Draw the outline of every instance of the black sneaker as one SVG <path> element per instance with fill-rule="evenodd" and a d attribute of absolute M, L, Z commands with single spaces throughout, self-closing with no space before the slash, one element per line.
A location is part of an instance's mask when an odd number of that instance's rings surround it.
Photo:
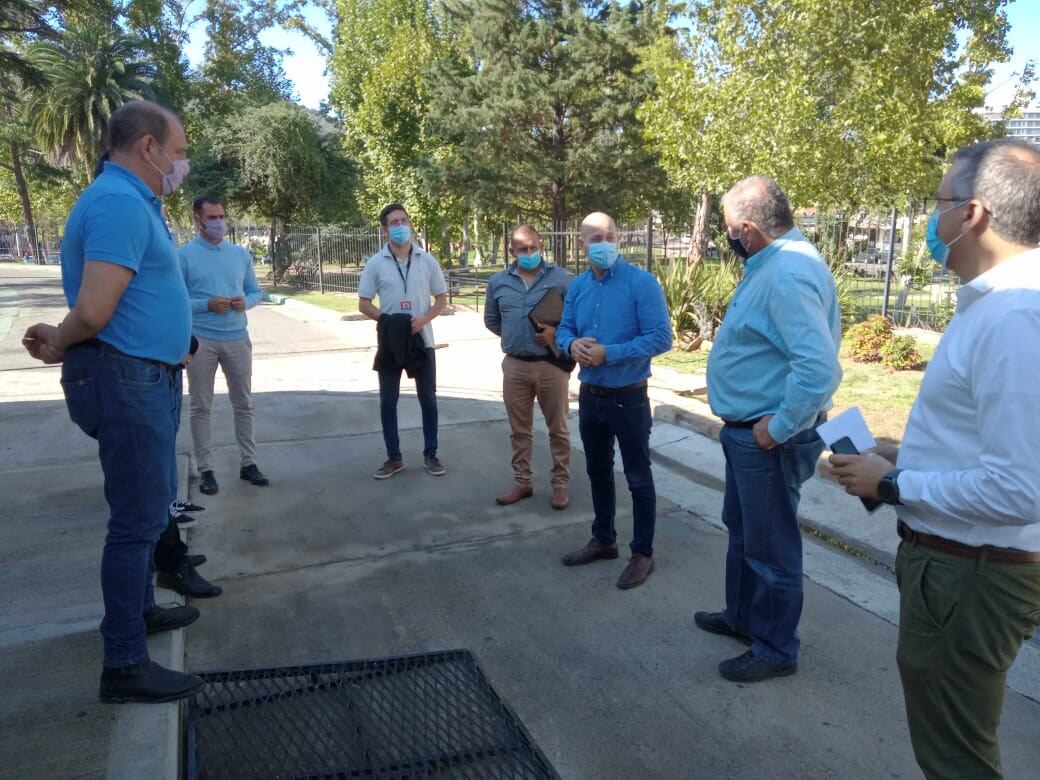
<path fill-rule="evenodd" d="M 722 612 L 696 612 L 694 615 L 694 621 L 698 628 L 711 633 L 728 636 L 735 638 L 746 645 L 750 645 L 752 641 L 750 637 L 730 627 L 726 621 Z"/>
<path fill-rule="evenodd" d="M 137 702 L 144 703 L 156 703 L 169 702 L 190 697 L 198 692 L 205 685 L 201 677 L 168 669 L 150 660 L 127 667 L 114 668 L 104 667 L 100 678 L 99 697 L 102 702 L 109 703 Z"/>
<path fill-rule="evenodd" d="M 424 458 L 424 464 L 427 472 L 434 476 L 443 476 L 446 472 L 446 470 L 439 460 L 436 455 L 431 455 Z"/>
<path fill-rule="evenodd" d="M 195 512 L 205 511 L 205 507 L 198 505 L 186 500 L 177 499 L 171 503 L 170 509 L 173 511 L 186 512 L 190 513 Z"/>
<path fill-rule="evenodd" d="M 772 662 L 757 656 L 750 650 L 740 656 L 721 662 L 719 666 L 720 675 L 725 679 L 736 682 L 752 682 L 791 675 L 797 672 L 797 662 Z"/>
<path fill-rule="evenodd" d="M 161 587 L 172 590 L 185 597 L 198 598 L 211 598 L 221 595 L 222 588 L 212 584 L 206 580 L 190 565 L 186 563 L 175 572 L 157 572 L 157 584 Z"/>
<path fill-rule="evenodd" d="M 172 607 L 166 607 L 154 606 L 144 614 L 147 634 L 150 635 L 161 632 L 185 627 L 193 623 L 200 617 L 199 609 L 189 605 L 180 605 Z"/>
<path fill-rule="evenodd" d="M 200 475 L 200 481 L 199 488 L 201 493 L 208 495 L 214 495 L 218 492 L 219 487 L 212 471 L 203 471 Z"/>
<path fill-rule="evenodd" d="M 170 509 L 169 512 L 169 519 L 181 526 L 188 526 L 193 524 L 197 521 L 194 517 L 178 510 Z"/>
<path fill-rule="evenodd" d="M 240 468 L 240 479 L 248 481 L 255 486 L 269 486 L 269 480 L 263 475 L 255 464 Z"/>

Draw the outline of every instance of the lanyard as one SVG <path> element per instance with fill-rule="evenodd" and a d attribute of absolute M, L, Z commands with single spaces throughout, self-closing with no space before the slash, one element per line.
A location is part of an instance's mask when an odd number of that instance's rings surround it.
<path fill-rule="evenodd" d="M 404 288 L 404 293 L 407 294 L 407 279 L 410 271 L 413 247 L 410 245 L 408 259 L 405 271 L 402 272 L 400 264 L 396 257 L 390 249 L 390 253 L 395 266 L 402 280 Z"/>

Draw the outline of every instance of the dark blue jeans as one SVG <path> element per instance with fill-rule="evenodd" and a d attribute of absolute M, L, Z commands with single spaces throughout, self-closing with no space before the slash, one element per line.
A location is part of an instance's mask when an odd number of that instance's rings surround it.
<path fill-rule="evenodd" d="M 813 429 L 801 432 L 772 450 L 762 450 L 755 442 L 751 430 L 725 426 L 719 435 L 726 461 L 726 479 L 723 520 L 730 533 L 726 565 L 726 621 L 733 628 L 752 637 L 752 651 L 758 656 L 774 662 L 795 661 L 800 643 L 797 630 L 803 603 L 802 545 L 797 516 L 801 485 L 812 476 L 824 445 Z"/>
<path fill-rule="evenodd" d="M 604 544 L 616 543 L 615 517 L 616 503 L 614 476 L 614 441 L 618 443 L 633 504 L 633 538 L 629 548 L 634 552 L 652 556 L 656 514 L 656 496 L 649 454 L 649 438 L 652 422 L 646 387 L 612 392 L 604 396 L 594 395 L 584 383 L 579 394 L 579 429 L 585 452 L 587 472 L 589 477 L 595 516 L 591 535 Z"/>
<path fill-rule="evenodd" d="M 416 388 L 421 410 L 424 441 L 424 456 L 436 455 L 438 447 L 438 413 L 436 399 L 436 363 L 433 349 L 427 348 L 427 360 L 421 363 L 415 374 Z M 388 459 L 395 460 L 401 458 L 397 412 L 403 368 L 378 371 L 380 394 L 380 410 L 383 435 Z"/>
<path fill-rule="evenodd" d="M 106 614 L 100 626 L 104 644 L 104 665 L 110 667 L 122 667 L 148 660 L 144 613 L 155 604 L 152 577 L 154 573 L 153 552 L 157 538 L 167 526 L 169 505 L 176 495 L 170 480 L 175 473 L 175 439 L 181 403 L 181 371 L 165 369 L 154 363 L 124 355 L 105 347 L 79 346 L 68 350 L 62 369 L 62 384 L 70 417 L 84 432 L 98 441 L 106 498 L 110 511 L 101 567 L 101 583 Z"/>

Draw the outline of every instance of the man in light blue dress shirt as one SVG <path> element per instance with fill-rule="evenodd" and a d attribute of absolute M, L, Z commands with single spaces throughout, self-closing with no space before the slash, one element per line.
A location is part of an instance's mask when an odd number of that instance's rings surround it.
<path fill-rule="evenodd" d="M 614 443 L 618 443 L 633 504 L 633 537 L 630 547 L 633 556 L 616 584 L 623 590 L 641 585 L 653 570 L 653 542 L 655 526 L 656 495 L 649 453 L 649 437 L 652 419 L 646 390 L 652 357 L 670 349 L 673 339 L 664 293 L 653 275 L 627 262 L 618 254 L 618 231 L 612 217 L 598 211 L 586 217 L 581 226 L 581 239 L 590 260 L 590 270 L 574 279 L 566 296 L 562 318 L 557 330 L 557 346 L 580 364 L 579 429 L 585 452 L 595 514 L 590 542 L 563 557 L 564 565 L 575 566 L 618 557 L 615 526 Z"/>
<path fill-rule="evenodd" d="M 796 230 L 788 198 L 773 180 L 755 176 L 737 183 L 722 200 L 730 248 L 745 261 L 743 274 L 710 353 L 707 370 L 709 403 L 725 424 L 719 436 L 727 462 L 723 520 L 729 531 L 726 573 L 726 610 L 695 613 L 695 622 L 701 629 L 737 638 L 751 647 L 745 654 L 720 663 L 720 675 L 732 681 L 747 682 L 795 673 L 799 643 L 797 628 L 803 603 L 801 539 L 797 516 L 801 485 L 813 475 L 824 446 L 814 428 L 824 417 L 842 375 L 838 359 L 841 320 L 833 276 L 816 249 Z"/>

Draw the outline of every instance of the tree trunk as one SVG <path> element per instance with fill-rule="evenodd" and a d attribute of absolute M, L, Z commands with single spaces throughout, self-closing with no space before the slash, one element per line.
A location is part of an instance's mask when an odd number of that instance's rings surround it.
<path fill-rule="evenodd" d="M 710 194 L 702 191 L 694 221 L 688 258 L 693 262 L 701 262 L 708 258 L 709 224 L 713 202 Z"/>
<path fill-rule="evenodd" d="M 38 244 L 36 228 L 27 184 L 20 160 L 21 151 L 16 143 L 12 141 L 10 145 L 10 151 L 12 162 L 12 169 L 18 191 L 31 249 L 36 262 L 41 265 L 46 260 L 41 256 Z"/>
<path fill-rule="evenodd" d="M 561 176 L 552 182 L 552 230 L 554 234 L 553 259 L 555 264 L 565 269 L 567 265 L 567 219 L 565 181 L 561 171 Z M 557 102 L 554 106 L 553 127 L 553 137 L 552 141 L 555 157 L 562 163 L 565 158 L 565 149 L 566 143 L 564 129 L 566 114 L 566 107 Z"/>

